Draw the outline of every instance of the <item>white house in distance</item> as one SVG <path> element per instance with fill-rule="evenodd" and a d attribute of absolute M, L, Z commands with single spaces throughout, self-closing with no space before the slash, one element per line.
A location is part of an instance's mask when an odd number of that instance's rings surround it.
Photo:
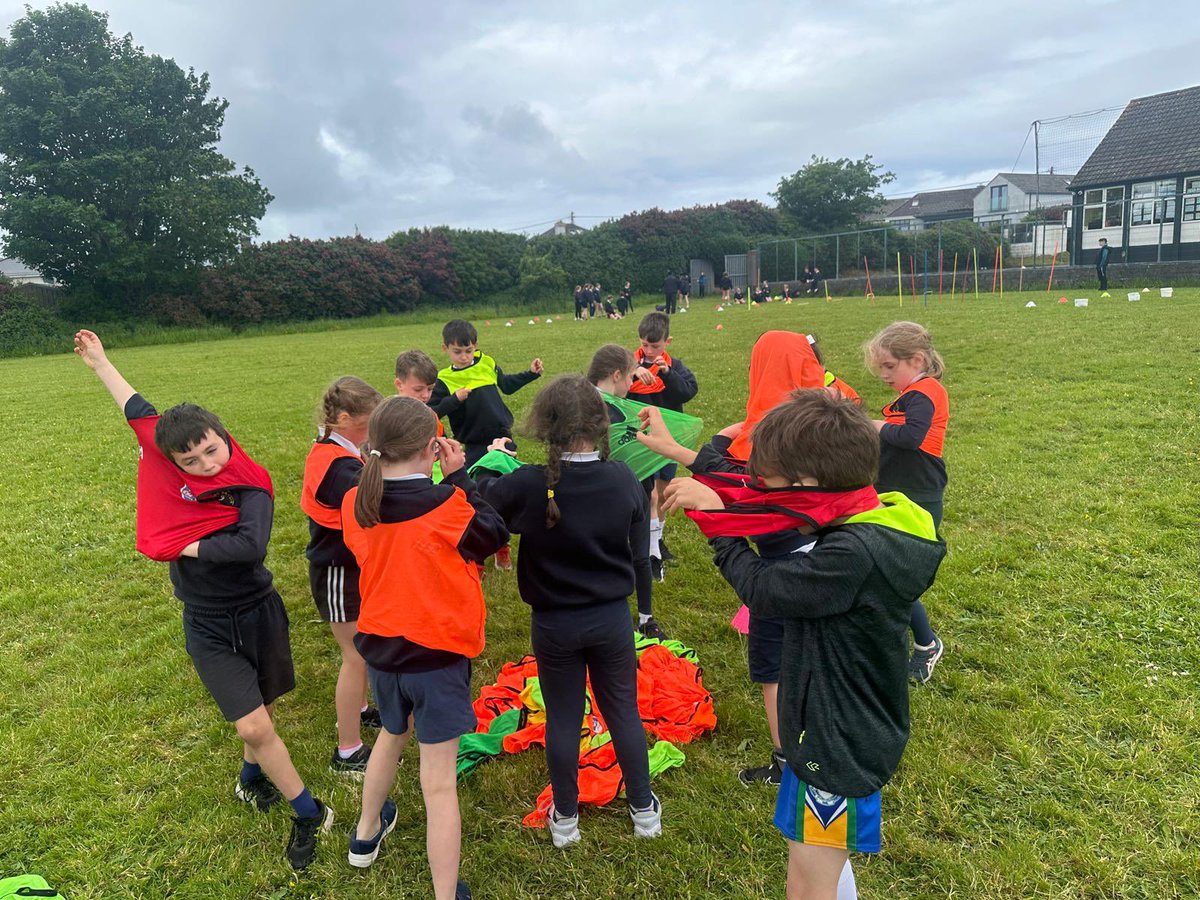
<path fill-rule="evenodd" d="M 53 280 L 45 278 L 41 273 L 35 270 L 17 258 L 2 258 L 0 262 L 0 276 L 14 285 L 28 284 L 50 286 L 54 285 Z"/>
<path fill-rule="evenodd" d="M 983 226 L 1000 225 L 1008 239 L 1011 255 L 1015 258 L 1052 255 L 1056 246 L 1061 251 L 1066 249 L 1069 229 L 1066 212 L 1072 201 L 1068 176 L 1049 173 L 998 173 L 975 195 L 973 209 L 974 220 Z M 1027 223 L 1026 219 L 1034 210 L 1053 211 L 1047 213 L 1045 224 Z"/>

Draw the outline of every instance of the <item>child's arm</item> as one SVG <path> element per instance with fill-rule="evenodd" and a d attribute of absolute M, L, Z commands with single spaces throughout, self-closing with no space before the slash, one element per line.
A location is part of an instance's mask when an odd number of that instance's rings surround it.
<path fill-rule="evenodd" d="M 476 485 L 465 472 L 465 457 L 460 444 L 438 437 L 439 454 L 443 473 L 443 484 L 447 483 L 463 490 L 475 513 L 459 541 L 458 548 L 461 555 L 469 561 L 481 563 L 509 542 L 509 532 L 501 515 L 484 500 Z"/>
<path fill-rule="evenodd" d="M 259 490 L 246 490 L 241 493 L 238 522 L 227 529 L 203 538 L 186 546 L 180 555 L 195 558 L 214 563 L 247 563 L 260 562 L 265 559 L 273 522 L 274 503 L 269 494 Z"/>
<path fill-rule="evenodd" d="M 470 392 L 466 387 L 451 394 L 446 384 L 439 378 L 435 385 L 428 404 L 439 418 L 445 417 L 459 408 L 465 401 Z"/>
<path fill-rule="evenodd" d="M 923 393 L 914 391 L 904 396 L 902 410 L 906 419 L 903 425 L 884 422 L 880 424 L 880 436 L 883 441 L 900 449 L 915 450 L 921 446 L 932 425 L 934 412 L 933 401 Z"/>
<path fill-rule="evenodd" d="M 333 461 L 315 492 L 315 498 L 318 503 L 331 508 L 340 509 L 345 496 L 348 491 L 359 484 L 364 464 L 360 458 L 342 457 Z"/>
<path fill-rule="evenodd" d="M 513 374 L 505 374 L 499 365 L 496 366 L 497 384 L 500 390 L 505 394 L 511 394 L 540 377 L 543 370 L 541 359 L 534 359 L 529 370 Z"/>
<path fill-rule="evenodd" d="M 637 432 L 636 439 L 655 453 L 690 467 L 695 460 L 697 454 L 677 442 L 667 429 L 661 411 L 656 407 L 648 406 L 638 411 L 638 416 L 646 430 Z"/>
<path fill-rule="evenodd" d="M 744 538 L 721 537 L 709 539 L 714 551 L 714 562 L 737 595 L 757 615 L 786 618 L 818 618 L 844 613 L 850 608 L 870 568 L 856 539 L 835 531 L 826 535 L 810 553 L 795 553 L 781 560 L 762 560 L 750 547 Z"/>
<path fill-rule="evenodd" d="M 107 358 L 101 341 L 93 331 L 81 330 L 74 337 L 74 352 L 93 370 L 110 393 L 119 408 L 123 413 L 127 403 L 137 392 L 121 375 Z"/>
<path fill-rule="evenodd" d="M 660 369 L 660 375 L 663 380 L 666 392 L 670 394 L 671 398 L 681 403 L 685 403 L 693 399 L 698 393 L 698 383 L 694 374 L 681 360 L 673 359 L 670 367 L 664 371 Z"/>

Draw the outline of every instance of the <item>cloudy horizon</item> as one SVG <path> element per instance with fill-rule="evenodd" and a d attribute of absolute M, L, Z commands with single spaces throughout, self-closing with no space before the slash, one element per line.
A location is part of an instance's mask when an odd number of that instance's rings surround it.
<path fill-rule="evenodd" d="M 872 158 L 897 176 L 887 196 L 980 183 L 1005 170 L 1034 171 L 1031 121 L 1126 104 L 1132 98 L 1192 86 L 1199 39 L 1191 29 L 1157 28 L 1154 13 L 1187 17 L 1184 4 L 1042 3 L 1020 0 L 996 11 L 962 0 L 821 4 L 612 3 L 578 9 L 546 3 L 343 4 L 272 0 L 247 5 L 224 0 L 112 0 L 89 5 L 108 14 L 113 33 L 129 32 L 144 49 L 210 75 L 213 94 L 229 100 L 220 149 L 238 165 L 251 167 L 275 197 L 260 227 L 262 239 L 353 234 L 382 238 L 399 229 L 438 225 L 536 232 L 573 212 L 583 226 L 632 211 L 768 198 L 778 181 L 816 156 Z M 1116 113 L 1057 126 L 1042 164 L 1078 165 L 1079 145 L 1097 142 Z M 0 24 L 6 32 L 24 4 L 0 0 Z"/>

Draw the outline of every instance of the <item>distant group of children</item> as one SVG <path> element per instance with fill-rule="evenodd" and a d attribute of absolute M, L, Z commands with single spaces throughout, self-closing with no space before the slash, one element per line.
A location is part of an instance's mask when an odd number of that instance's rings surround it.
<path fill-rule="evenodd" d="M 808 295 L 820 295 L 824 290 L 824 278 L 818 266 L 812 265 L 806 265 L 803 271 L 800 283 L 793 288 L 791 282 L 785 282 L 776 294 L 768 281 L 764 281 L 755 286 L 750 295 L 750 299 L 757 303 L 767 303 L 776 300 L 789 301 L 793 296 Z M 744 302 L 740 289 L 735 294 L 734 303 Z"/>
<path fill-rule="evenodd" d="M 611 293 L 606 296 L 603 295 L 600 283 L 576 285 L 574 295 L 575 320 L 584 320 L 601 316 L 611 319 L 620 319 L 633 309 L 633 291 L 631 282 L 627 280 L 615 299 Z"/>
<path fill-rule="evenodd" d="M 438 900 L 471 896 L 458 874 L 462 830 L 455 777 L 459 738 L 477 727 L 471 699 L 471 661 L 485 648 L 484 562 L 507 568 L 510 534 L 521 536 L 516 564 L 519 593 L 531 609 L 530 637 L 546 709 L 546 755 L 554 797 L 547 825 L 555 848 L 578 843 L 578 737 L 589 683 L 612 736 L 636 837 L 661 834 L 662 805 L 652 789 L 645 736 L 638 708 L 634 633 L 665 639 L 653 609 L 653 582 L 664 578 L 663 518 L 674 510 L 687 510 L 711 541 L 716 566 L 748 608 L 749 678 L 761 686 L 773 751 L 769 763 L 741 770 L 740 781 L 778 786 L 775 824 L 789 841 L 788 897 L 853 896 L 848 853 L 880 850 L 880 789 L 897 767 L 908 736 L 908 681 L 926 682 L 943 652 L 919 598 L 931 584 L 946 547 L 938 535 L 946 477 L 942 450 L 948 415 L 942 360 L 919 324 L 895 322 L 865 345 L 866 363 L 899 395 L 872 421 L 851 388 L 826 370 L 815 338 L 789 331 L 768 331 L 753 345 L 746 415 L 694 451 L 673 439 L 659 409 L 679 410 L 699 392 L 696 376 L 671 352 L 670 316 L 652 311 L 639 323 L 636 351 L 613 343 L 597 349 L 584 376 L 558 375 L 534 399 L 525 433 L 547 447 L 544 466 L 495 463 L 516 454 L 512 415 L 502 398 L 542 376 L 542 362 L 508 375 L 480 348 L 474 326 L 458 319 L 443 327 L 444 369 L 419 349 L 399 354 L 390 398 L 355 376 L 336 379 L 320 401 L 320 431 L 305 464 L 301 505 L 309 520 L 308 569 L 314 601 L 342 651 L 334 696 L 338 739 L 329 767 L 363 777 L 362 808 L 349 838 L 348 862 L 370 867 L 399 816 L 390 794 L 401 753 L 417 733 L 431 877 Z M 307 790 L 273 724 L 274 701 L 295 687 L 286 612 L 264 562 L 275 507 L 271 477 L 242 450 L 213 413 L 187 403 L 159 413 L 116 372 L 94 332 L 80 331 L 74 349 L 108 388 L 139 440 L 137 549 L 168 564 L 175 595 L 182 601 L 187 650 L 201 680 L 245 745 L 234 795 L 263 812 L 285 799 L 294 814 L 286 855 L 296 870 L 310 865 L 335 813 Z M 662 457 L 662 467 L 642 481 L 608 453 L 610 426 L 625 421 L 623 397 L 643 402 L 637 441 Z M 675 463 L 686 465 L 695 477 L 675 479 Z"/>

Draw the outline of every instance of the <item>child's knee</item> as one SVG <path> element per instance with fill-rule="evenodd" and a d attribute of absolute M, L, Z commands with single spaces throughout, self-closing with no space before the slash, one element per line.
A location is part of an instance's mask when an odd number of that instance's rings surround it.
<path fill-rule="evenodd" d="M 264 707 L 260 707 L 256 710 L 234 722 L 239 738 L 251 746 L 259 746 L 275 736 L 275 732 L 272 720 Z"/>

